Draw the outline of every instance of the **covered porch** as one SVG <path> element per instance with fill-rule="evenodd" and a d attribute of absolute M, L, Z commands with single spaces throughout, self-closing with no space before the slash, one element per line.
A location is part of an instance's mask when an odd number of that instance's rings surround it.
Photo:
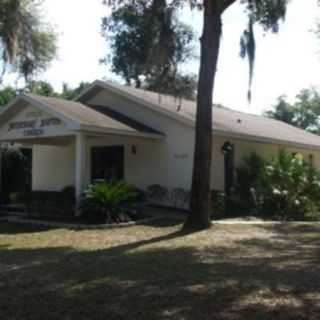
<path fill-rule="evenodd" d="M 5 142 L 32 150 L 32 190 L 59 191 L 68 186 L 74 186 L 77 201 L 89 183 L 101 179 L 123 179 L 142 188 L 152 181 L 153 161 L 157 156 L 157 151 L 164 137 L 161 133 L 129 119 L 120 118 L 115 115 L 110 116 L 79 103 L 52 98 L 24 95 L 20 95 L 0 114 L 0 143 Z"/>

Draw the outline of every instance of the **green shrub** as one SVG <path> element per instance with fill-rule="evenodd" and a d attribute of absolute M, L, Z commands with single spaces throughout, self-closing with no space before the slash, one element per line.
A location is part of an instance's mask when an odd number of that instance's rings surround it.
<path fill-rule="evenodd" d="M 254 152 L 247 157 L 243 159 L 241 166 L 236 169 L 236 176 L 237 178 L 236 183 L 235 190 L 232 190 L 231 195 L 229 200 L 231 201 L 233 207 L 237 208 L 237 210 L 242 212 L 246 212 L 251 209 L 256 207 L 256 200 L 252 190 L 261 191 L 261 181 L 260 177 L 264 167 L 266 165 L 266 161 L 259 156 Z"/>
<path fill-rule="evenodd" d="M 259 202 L 265 212 L 273 210 L 276 214 L 287 216 L 294 215 L 300 217 L 317 214 L 320 207 L 320 172 L 309 162 L 303 159 L 303 156 L 299 154 L 294 155 L 283 150 L 269 163 L 265 166 L 261 174 L 261 182 L 264 192 Z"/>
<path fill-rule="evenodd" d="M 169 199 L 170 203 L 173 207 L 174 208 L 183 208 L 187 206 L 189 204 L 190 200 L 190 192 L 182 188 L 174 188 L 170 191 L 169 195 Z"/>
<path fill-rule="evenodd" d="M 212 210 L 214 218 L 221 217 L 225 215 L 225 201 L 226 197 L 224 192 L 215 190 L 212 190 L 211 193 L 211 202 Z"/>
<path fill-rule="evenodd" d="M 249 208 L 253 208 L 261 214 L 270 215 L 276 215 L 283 218 L 314 218 L 318 215 L 320 206 L 320 172 L 308 161 L 304 160 L 302 155 L 290 153 L 282 149 L 271 161 L 264 161 L 255 155 L 252 155 L 245 160 L 243 165 L 238 170 L 238 175 L 236 189 L 236 193 L 244 204 Z"/>
<path fill-rule="evenodd" d="M 167 200 L 169 191 L 168 190 L 167 188 L 162 186 L 158 184 L 154 184 L 147 187 L 147 196 L 150 201 L 155 203 L 162 202 Z"/>
<path fill-rule="evenodd" d="M 87 222 L 98 223 L 105 223 L 122 222 L 130 220 L 127 214 L 129 206 L 137 200 L 139 195 L 135 188 L 124 182 L 114 182 L 110 183 L 106 182 L 101 182 L 99 183 L 90 185 L 84 193 L 80 207 L 82 216 Z"/>
<path fill-rule="evenodd" d="M 34 215 L 32 214 L 45 216 L 60 215 L 60 216 L 73 215 L 75 211 L 75 193 L 73 187 L 68 187 L 59 192 L 60 191 L 39 191 L 23 192 L 12 194 L 11 198 L 14 202 L 25 205 L 27 210 L 29 214 Z"/>

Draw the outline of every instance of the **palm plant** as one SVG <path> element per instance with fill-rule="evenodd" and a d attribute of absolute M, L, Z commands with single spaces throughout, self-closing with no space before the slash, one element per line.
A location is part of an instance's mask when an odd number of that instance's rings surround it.
<path fill-rule="evenodd" d="M 129 204 L 130 204 L 137 199 L 138 195 L 135 188 L 122 181 L 118 182 L 102 182 L 95 184 L 90 185 L 86 191 L 85 190 L 84 196 L 81 202 L 81 210 L 83 214 L 90 218 L 90 215 L 97 215 L 99 220 L 100 218 L 107 223 L 110 223 L 114 221 L 118 222 L 120 220 L 119 216 L 125 212 Z"/>

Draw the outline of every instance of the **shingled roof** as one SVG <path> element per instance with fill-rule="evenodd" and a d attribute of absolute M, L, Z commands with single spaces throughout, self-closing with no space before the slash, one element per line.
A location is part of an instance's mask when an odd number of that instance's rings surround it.
<path fill-rule="evenodd" d="M 213 106 L 213 122 L 212 124 L 213 132 L 221 135 L 242 138 L 264 142 L 302 146 L 310 148 L 320 148 L 320 138 L 319 136 L 280 121 L 257 115 L 237 111 L 227 108 Z M 98 92 L 104 89 L 111 90 L 136 101 L 164 113 L 177 119 L 183 120 L 194 125 L 196 113 L 196 103 L 193 101 L 186 100 L 145 90 L 130 87 L 109 82 L 96 81 L 78 100 L 85 101 Z"/>
<path fill-rule="evenodd" d="M 13 115 L 24 107 L 29 104 L 39 107 L 45 108 L 49 113 L 50 111 L 66 120 L 76 124 L 80 128 L 87 130 L 105 129 L 109 132 L 118 132 L 123 134 L 127 133 L 131 135 L 144 135 L 149 137 L 162 138 L 163 134 L 143 124 L 136 121 L 130 121 L 125 117 L 120 117 L 113 113 L 102 112 L 96 108 L 85 105 L 80 102 L 51 97 L 47 97 L 31 94 L 22 94 L 15 98 L 0 114 L 0 125 L 9 119 Z"/>
<path fill-rule="evenodd" d="M 26 102 L 44 105 L 67 118 L 84 126 L 102 128 L 135 134 L 141 134 L 159 136 L 164 135 L 145 124 L 129 118 L 127 115 L 121 114 L 121 110 L 117 112 L 106 106 L 102 111 L 102 107 L 88 106 L 87 104 L 91 97 L 103 90 L 109 90 L 123 96 L 149 108 L 192 126 L 195 124 L 196 106 L 195 102 L 164 95 L 149 91 L 143 90 L 108 82 L 96 81 L 79 97 L 78 101 L 69 101 L 61 99 L 34 95 L 22 95 L 14 100 L 1 114 L 1 121 L 4 121 L 14 111 L 12 106 L 17 108 Z M 212 125 L 213 133 L 222 136 L 254 141 L 309 148 L 320 149 L 320 138 L 319 136 L 287 124 L 283 122 L 260 116 L 237 111 L 231 109 L 213 106 L 213 121 Z"/>

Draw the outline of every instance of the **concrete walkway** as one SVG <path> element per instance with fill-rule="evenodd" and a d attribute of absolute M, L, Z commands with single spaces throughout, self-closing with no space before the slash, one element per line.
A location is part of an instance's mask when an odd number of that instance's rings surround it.
<path fill-rule="evenodd" d="M 213 225 L 214 224 L 233 225 L 237 224 L 250 225 L 283 225 L 287 224 L 294 225 L 320 225 L 320 221 L 270 221 L 262 220 L 250 221 L 233 219 L 227 220 L 229 219 L 224 219 L 220 220 L 212 220 Z"/>
<path fill-rule="evenodd" d="M 263 220 L 263 219 L 251 216 L 240 218 L 229 218 L 216 220 L 212 220 L 212 224 L 222 224 L 231 225 L 235 224 L 254 225 L 279 225 L 283 224 L 304 225 L 320 225 L 320 221 L 291 221 Z M 158 208 L 148 208 L 148 213 L 151 215 L 160 215 L 158 216 L 184 221 L 186 218 L 188 213 L 185 211 L 181 211 L 172 209 Z"/>

